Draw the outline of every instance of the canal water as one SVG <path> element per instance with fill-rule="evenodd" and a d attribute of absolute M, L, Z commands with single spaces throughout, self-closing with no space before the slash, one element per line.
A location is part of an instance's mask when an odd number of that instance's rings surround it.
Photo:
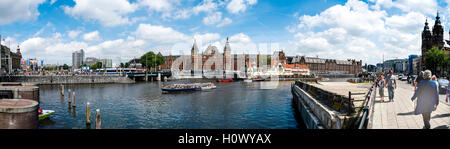
<path fill-rule="evenodd" d="M 174 82 L 154 82 L 130 84 L 96 84 L 74 85 L 65 85 L 66 95 L 65 99 L 60 98 L 60 85 L 48 85 L 40 87 L 40 105 L 41 109 L 56 110 L 55 114 L 49 119 L 40 122 L 40 129 L 86 129 L 85 118 L 86 101 L 90 103 L 91 111 L 91 120 L 92 124 L 89 128 L 95 128 L 95 109 L 100 109 L 101 114 L 102 128 L 109 129 L 157 129 L 161 128 L 174 129 L 298 129 L 303 127 L 301 122 L 292 106 L 292 95 L 290 91 L 290 86 L 293 81 L 280 81 L 273 89 L 262 87 L 261 82 L 247 83 L 243 82 L 221 83 L 216 83 L 217 89 L 187 93 L 167 94 L 162 93 L 160 87 L 166 84 L 185 82 L 190 81 L 178 81 Z M 76 108 L 69 107 L 68 102 L 67 89 L 70 89 L 76 93 Z"/>

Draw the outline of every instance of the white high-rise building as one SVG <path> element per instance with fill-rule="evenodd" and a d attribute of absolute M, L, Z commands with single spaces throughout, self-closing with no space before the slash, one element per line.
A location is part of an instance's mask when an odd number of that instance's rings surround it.
<path fill-rule="evenodd" d="M 82 65 L 84 64 L 84 56 L 85 54 L 83 49 L 81 49 L 72 53 L 72 69 L 77 69 Z"/>

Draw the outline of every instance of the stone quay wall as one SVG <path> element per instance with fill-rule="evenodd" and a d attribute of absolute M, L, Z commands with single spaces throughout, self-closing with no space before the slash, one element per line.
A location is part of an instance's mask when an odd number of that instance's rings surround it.
<path fill-rule="evenodd" d="M 31 82 L 41 84 L 86 84 L 107 83 L 134 83 L 136 82 L 127 77 L 123 76 L 111 76 L 105 75 L 107 76 L 99 75 L 78 75 L 74 76 L 68 75 L 64 75 L 66 76 L 3 76 L 1 79 L 2 82 Z"/>
<path fill-rule="evenodd" d="M 306 125 L 312 125 L 313 128 L 323 127 L 327 129 L 342 129 L 343 127 L 343 122 L 340 117 L 340 113 L 323 104 L 309 94 L 304 90 L 301 88 L 296 84 L 292 86 L 292 92 L 294 96 L 294 98 L 295 103 L 301 103 L 297 108 L 298 111 L 306 111 L 302 109 L 308 109 L 311 113 L 309 117 L 311 117 L 304 122 L 310 123 Z"/>

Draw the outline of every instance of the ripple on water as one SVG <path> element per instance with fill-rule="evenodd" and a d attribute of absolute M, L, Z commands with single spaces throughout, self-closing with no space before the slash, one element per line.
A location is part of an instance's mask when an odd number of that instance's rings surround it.
<path fill-rule="evenodd" d="M 290 82 L 281 82 L 277 89 L 260 89 L 259 83 L 252 83 L 234 82 L 232 83 L 216 83 L 218 89 L 203 92 L 199 92 L 175 94 L 162 94 L 160 88 L 161 84 L 155 83 L 120 84 L 82 85 L 72 85 L 66 86 L 77 93 L 77 106 L 74 113 L 68 109 L 67 98 L 61 100 L 59 92 L 59 85 L 47 86 L 42 86 L 40 90 L 42 108 L 55 110 L 57 112 L 47 121 L 41 122 L 40 128 L 47 129 L 82 129 L 86 127 L 85 122 L 85 103 L 90 101 L 91 107 L 91 120 L 94 124 L 95 109 L 101 109 L 102 119 L 102 128 L 116 128 L 121 129 L 138 128 L 161 128 L 178 129 L 201 128 L 211 129 L 222 128 L 227 129 L 231 128 L 238 129 L 244 128 L 263 129 L 288 129 L 297 128 L 297 124 L 291 104 Z"/>

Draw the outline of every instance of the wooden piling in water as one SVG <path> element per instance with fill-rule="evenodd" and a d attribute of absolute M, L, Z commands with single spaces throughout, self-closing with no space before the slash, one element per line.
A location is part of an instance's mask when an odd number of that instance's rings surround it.
<path fill-rule="evenodd" d="M 95 125 L 96 129 L 101 129 L 101 120 L 100 113 L 100 109 L 96 109 L 96 127 Z"/>
<path fill-rule="evenodd" d="M 65 89 L 64 91 L 64 85 L 61 84 L 61 96 L 64 96 L 64 93 Z"/>
<path fill-rule="evenodd" d="M 69 106 L 70 108 L 71 100 L 71 91 L 72 90 L 68 89 L 68 100 Z"/>
<path fill-rule="evenodd" d="M 90 124 L 91 123 L 90 120 L 90 104 L 91 103 L 87 102 L 86 107 L 86 124 Z"/>
<path fill-rule="evenodd" d="M 75 99 L 76 101 L 75 96 L 75 92 L 73 92 L 72 95 L 73 100 L 72 105 L 72 107 L 76 107 L 76 104 L 75 101 L 76 103 Z"/>

